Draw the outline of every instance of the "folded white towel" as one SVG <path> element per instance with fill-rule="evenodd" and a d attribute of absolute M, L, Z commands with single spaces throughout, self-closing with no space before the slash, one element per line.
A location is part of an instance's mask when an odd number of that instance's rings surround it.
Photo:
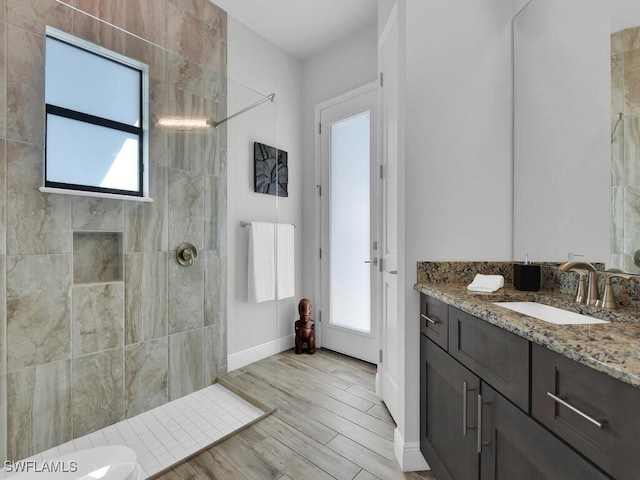
<path fill-rule="evenodd" d="M 501 275 L 490 275 L 476 274 L 476 275 L 473 281 L 467 288 L 469 291 L 484 292 L 489 293 L 494 292 L 500 288 L 504 287 L 504 277 Z"/>
<path fill-rule="evenodd" d="M 283 299 L 295 296 L 295 262 L 294 249 L 295 245 L 294 238 L 294 226 L 290 224 L 277 223 L 276 228 L 276 252 L 277 257 L 276 262 L 276 289 L 277 299 Z"/>
<path fill-rule="evenodd" d="M 275 224 L 264 222 L 251 222 L 248 250 L 248 301 L 252 303 L 257 303 L 276 299 L 276 293 L 275 274 L 276 270 L 275 259 Z"/>

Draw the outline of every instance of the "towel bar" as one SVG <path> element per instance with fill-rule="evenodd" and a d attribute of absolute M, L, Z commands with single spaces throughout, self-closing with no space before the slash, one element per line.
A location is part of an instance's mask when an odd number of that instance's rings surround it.
<path fill-rule="evenodd" d="M 240 224 L 241 227 L 246 227 L 251 225 L 251 222 L 243 221 L 241 221 Z M 296 228 L 296 226 L 294 223 L 294 228 Z"/>

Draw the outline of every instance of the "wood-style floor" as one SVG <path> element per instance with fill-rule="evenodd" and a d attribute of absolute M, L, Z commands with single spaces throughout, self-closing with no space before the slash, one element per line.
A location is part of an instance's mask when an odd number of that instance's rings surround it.
<path fill-rule="evenodd" d="M 274 413 L 158 477 L 163 480 L 256 480 L 275 479 L 308 480 L 339 479 L 350 480 L 393 479 L 436 480 L 430 472 L 401 473 L 393 452 L 393 433 L 395 425 L 386 408 L 375 395 L 375 366 L 329 351 L 320 349 L 313 355 L 296 355 L 290 350 L 221 376 L 220 382 L 236 391 L 250 396 L 269 406 L 278 406 Z"/>

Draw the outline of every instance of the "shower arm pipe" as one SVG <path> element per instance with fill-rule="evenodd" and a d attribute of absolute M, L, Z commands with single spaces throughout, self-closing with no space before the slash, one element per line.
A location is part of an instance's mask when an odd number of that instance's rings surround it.
<path fill-rule="evenodd" d="M 215 128 L 220 125 L 235 117 L 240 115 L 258 106 L 267 101 L 273 102 L 275 98 L 275 93 L 271 93 L 264 98 L 229 116 L 221 120 L 211 122 L 211 125 Z"/>

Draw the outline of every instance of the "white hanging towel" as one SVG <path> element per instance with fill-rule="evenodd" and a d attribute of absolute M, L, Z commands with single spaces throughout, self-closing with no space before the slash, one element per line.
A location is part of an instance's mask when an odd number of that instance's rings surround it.
<path fill-rule="evenodd" d="M 275 274 L 276 270 L 275 259 L 275 224 L 266 222 L 251 222 L 250 228 L 248 254 L 248 302 L 257 303 L 271 300 L 275 300 L 276 287 L 275 282 Z"/>
<path fill-rule="evenodd" d="M 279 223 L 276 227 L 276 236 L 277 268 L 276 285 L 277 299 L 283 299 L 295 296 L 295 259 L 294 252 L 295 248 L 294 233 L 294 225 Z"/>

